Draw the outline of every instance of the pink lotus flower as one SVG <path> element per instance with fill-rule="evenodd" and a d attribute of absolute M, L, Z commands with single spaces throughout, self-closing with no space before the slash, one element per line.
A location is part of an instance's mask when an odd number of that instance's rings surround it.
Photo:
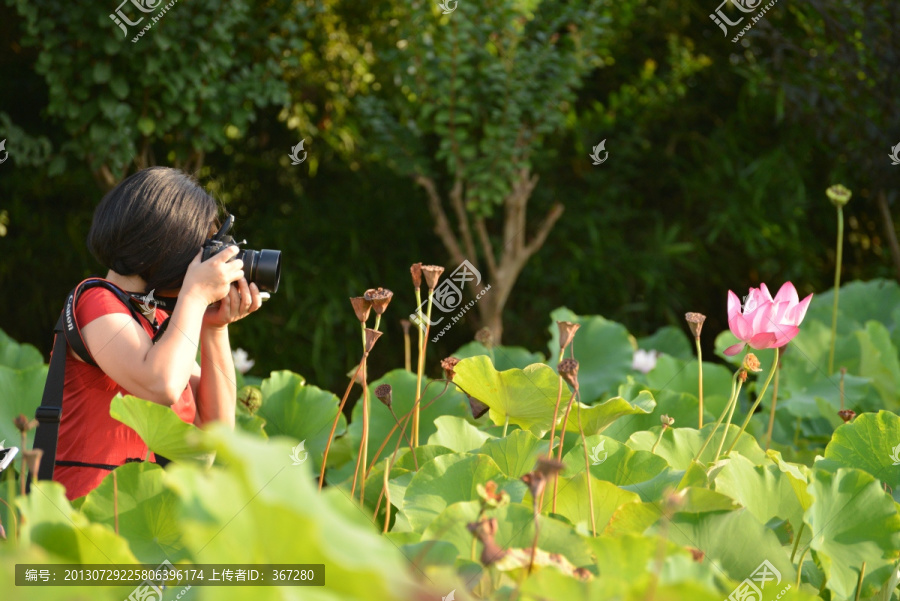
<path fill-rule="evenodd" d="M 800 302 L 795 288 L 791 282 L 786 282 L 779 290 L 774 300 L 764 282 L 757 288 L 751 288 L 742 308 L 740 300 L 732 291 L 728 291 L 728 321 L 730 330 L 741 342 L 726 348 L 725 354 L 731 356 L 737 354 L 748 344 L 754 349 L 778 348 L 784 346 L 798 334 L 800 324 L 804 318 L 813 294 L 809 295 Z"/>

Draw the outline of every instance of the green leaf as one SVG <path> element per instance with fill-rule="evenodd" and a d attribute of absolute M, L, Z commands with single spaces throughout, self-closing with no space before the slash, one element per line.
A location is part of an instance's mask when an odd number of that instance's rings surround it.
<path fill-rule="evenodd" d="M 893 489 L 900 487 L 900 434 L 900 417 L 893 413 L 881 410 L 877 414 L 867 413 L 859 415 L 852 421 L 837 428 L 824 453 L 825 458 L 836 461 L 842 466 L 861 469 L 887 484 Z"/>
<path fill-rule="evenodd" d="M 14 425 L 13 420 L 20 414 L 25 415 L 29 420 L 34 418 L 36 410 L 40 404 L 49 367 L 40 364 L 22 369 L 15 369 L 4 366 L 0 366 L 0 430 L 0 441 L 5 447 L 21 445 L 21 434 Z M 28 432 L 27 447 L 32 448 L 36 428 Z"/>
<path fill-rule="evenodd" d="M 124 396 L 117 394 L 110 402 L 110 416 L 135 430 L 150 450 L 173 461 L 182 460 L 194 461 L 208 466 L 214 457 L 207 451 L 203 450 L 195 443 L 200 439 L 200 429 L 181 420 L 171 408 L 160 404 L 134 397 L 130 395 Z"/>
<path fill-rule="evenodd" d="M 441 416 L 434 421 L 438 431 L 429 437 L 427 444 L 445 447 L 459 453 L 465 453 L 479 448 L 491 437 L 462 418 L 453 416 Z"/>
<path fill-rule="evenodd" d="M 522 347 L 498 346 L 489 349 L 479 342 L 473 341 L 457 349 L 451 356 L 461 360 L 470 357 L 484 355 L 489 357 L 496 369 L 501 371 L 516 368 L 522 369 L 531 364 L 544 362 L 546 358 L 540 353 L 533 353 Z"/>
<path fill-rule="evenodd" d="M 571 477 L 559 477 L 556 512 L 570 520 L 574 524 L 582 526 L 587 532 L 591 532 L 590 505 L 585 474 L 581 473 Z M 602 533 L 618 508 L 628 503 L 641 503 L 640 497 L 635 493 L 624 490 L 608 482 L 599 480 L 590 476 L 592 490 L 594 514 L 597 534 Z M 552 506 L 552 481 L 544 495 L 544 511 L 548 511 Z M 526 505 L 531 503 L 531 495 L 526 494 Z"/>
<path fill-rule="evenodd" d="M 570 321 L 581 325 L 575 336 L 575 357 L 580 363 L 579 381 L 582 398 L 590 402 L 614 391 L 631 371 L 633 350 L 627 330 L 622 325 L 599 316 L 579 316 L 562 306 L 551 313 L 549 356 L 554 367 L 559 354 L 559 332 L 555 321 Z"/>
<path fill-rule="evenodd" d="M 659 357 L 655 368 L 647 374 L 647 386 L 652 389 L 665 390 L 688 393 L 697 397 L 699 389 L 699 372 L 696 360 L 684 361 L 664 355 Z M 704 399 L 705 409 L 718 416 L 724 408 L 727 401 L 731 395 L 732 374 L 724 366 L 712 363 L 703 362 Z M 722 400 L 714 403 L 713 398 Z M 694 426 L 698 424 L 695 417 Z"/>
<path fill-rule="evenodd" d="M 714 426 L 714 422 L 704 425 L 702 432 L 692 428 L 667 428 L 654 452 L 665 459 L 674 469 L 687 470 Z M 756 466 L 767 461 L 765 453 L 759 446 L 755 438 L 744 432 L 732 452 L 742 454 Z M 658 438 L 661 425 L 650 431 L 634 433 L 628 440 L 627 445 L 635 450 L 651 450 Z M 700 463 L 707 464 L 712 462 L 724 433 L 724 427 L 720 426 L 715 435 L 699 458 Z M 739 426 L 733 424 L 729 426 L 728 436 L 722 452 L 726 451 L 740 430 Z"/>
<path fill-rule="evenodd" d="M 98 62 L 94 64 L 93 73 L 93 81 L 98 84 L 103 84 L 109 81 L 111 73 L 111 67 L 109 63 L 103 62 Z"/>
<path fill-rule="evenodd" d="M 152 118 L 144 116 L 137 120 L 137 128 L 144 136 L 148 136 L 152 135 L 155 130 L 156 125 L 154 120 Z"/>
<path fill-rule="evenodd" d="M 38 349 L 27 343 L 19 344 L 0 329 L 0 366 L 5 366 L 14 369 L 23 369 L 39 365 L 43 365 L 43 357 Z"/>
<path fill-rule="evenodd" d="M 289 436 L 299 441 L 305 441 L 305 448 L 310 454 L 314 466 L 321 466 L 321 458 L 328 440 L 331 427 L 338 412 L 339 399 L 332 393 L 306 383 L 302 376 L 286 370 L 271 372 L 270 377 L 264 380 L 260 387 L 263 397 L 263 402 L 256 414 L 266 421 L 265 429 L 268 434 Z M 334 436 L 339 436 L 346 431 L 346 418 L 341 414 Z"/>
<path fill-rule="evenodd" d="M 548 452 L 549 441 L 542 441 L 527 430 L 516 430 L 504 438 L 488 440 L 477 452 L 491 457 L 508 478 L 516 479 L 533 470 L 539 457 L 544 455 Z"/>
<path fill-rule="evenodd" d="M 684 329 L 671 326 L 664 326 L 651 335 L 641 338 L 637 340 L 639 348 L 648 351 L 654 350 L 671 356 L 677 359 L 688 362 L 693 360 L 695 351 L 692 342 L 686 334 Z"/>
<path fill-rule="evenodd" d="M 99 486 L 85 496 L 81 510 L 92 522 L 104 524 L 112 529 L 116 527 L 114 508 L 118 503 L 119 532 L 128 542 L 131 549 L 142 563 L 159 563 L 164 557 L 174 563 L 185 557 L 178 524 L 178 500 L 174 493 L 163 486 L 163 469 L 156 464 L 135 462 L 123 465 L 115 470 L 117 481 L 117 499 L 115 499 L 113 478 L 112 473 L 104 477 Z"/>
<path fill-rule="evenodd" d="M 553 420 L 553 413 L 556 403 L 558 388 L 558 376 L 548 366 L 541 364 L 533 364 L 523 369 L 512 369 L 501 372 L 496 371 L 487 356 L 477 356 L 462 360 L 455 367 L 454 383 L 469 394 L 489 406 L 491 419 L 497 425 L 502 425 L 508 421 L 541 437 L 549 430 Z"/>
<path fill-rule="evenodd" d="M 129 91 L 129 87 L 125 78 L 119 75 L 115 75 L 110 81 L 109 86 L 116 98 L 120 100 L 124 100 L 127 98 Z"/>
<path fill-rule="evenodd" d="M 566 426 L 566 432 L 579 432 L 578 421 L 578 414 L 579 408 L 581 413 L 580 419 L 585 435 L 599 434 L 621 417 L 629 415 L 646 415 L 652 413 L 657 404 L 649 391 L 644 390 L 638 393 L 636 397 L 629 399 L 620 396 L 609 398 L 596 405 L 588 406 L 579 402 L 573 403 Z M 562 407 L 559 412 L 563 413 Z"/>
<path fill-rule="evenodd" d="M 814 534 L 811 544 L 827 577 L 827 587 L 840 598 L 849 599 L 854 597 L 862 562 L 867 562 L 861 598 L 871 597 L 890 578 L 893 565 L 900 556 L 900 516 L 897 511 L 897 504 L 884 491 L 880 482 L 862 470 L 841 468 L 835 473 L 815 469 L 809 489 L 815 501 L 805 514 L 804 519 Z"/>

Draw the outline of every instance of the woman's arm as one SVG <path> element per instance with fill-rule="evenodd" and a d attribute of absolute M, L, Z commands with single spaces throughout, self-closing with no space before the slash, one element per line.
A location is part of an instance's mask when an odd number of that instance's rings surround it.
<path fill-rule="evenodd" d="M 221 328 L 205 327 L 201 329 L 201 361 L 200 376 L 196 390 L 197 415 L 194 424 L 200 426 L 213 421 L 223 422 L 233 429 L 235 424 L 236 387 L 234 379 L 235 370 L 232 357 L 227 326 Z"/>

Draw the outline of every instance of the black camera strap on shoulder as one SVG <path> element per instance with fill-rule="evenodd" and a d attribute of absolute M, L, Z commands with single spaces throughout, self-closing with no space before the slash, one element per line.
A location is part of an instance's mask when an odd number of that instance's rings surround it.
<path fill-rule="evenodd" d="M 131 295 L 108 281 L 100 278 L 89 278 L 78 285 L 69 293 L 63 310 L 54 328 L 54 344 L 47 378 L 40 406 L 36 410 L 35 417 L 39 423 L 35 436 L 33 448 L 43 450 L 38 476 L 39 480 L 52 480 L 56 465 L 74 465 L 111 470 L 118 466 L 67 461 L 56 462 L 56 458 L 60 421 L 63 409 L 62 405 L 67 344 L 72 347 L 73 351 L 88 364 L 97 367 L 96 363 L 88 351 L 75 318 L 75 304 L 83 292 L 93 287 L 102 287 L 114 293 L 130 311 L 134 319 L 140 322 L 142 317 L 151 324 L 155 333 L 152 340 L 154 344 L 164 332 L 168 323 L 168 317 L 160 326 L 152 322 L 134 307 L 135 300 Z M 27 482 L 29 491 L 33 473 Z M 126 462 L 140 460 L 128 458 Z"/>

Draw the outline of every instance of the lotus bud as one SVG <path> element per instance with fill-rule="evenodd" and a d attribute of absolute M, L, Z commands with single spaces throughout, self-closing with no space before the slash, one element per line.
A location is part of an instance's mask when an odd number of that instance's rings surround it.
<path fill-rule="evenodd" d="M 700 549 L 690 547 L 688 548 L 691 553 L 692 557 L 695 562 L 702 562 L 705 556 L 705 552 Z"/>
<path fill-rule="evenodd" d="M 505 491 L 501 490 L 497 493 L 497 485 L 495 481 L 490 480 L 484 484 L 486 485 L 476 484 L 476 491 L 481 499 L 483 505 L 494 508 L 498 508 L 510 502 L 510 495 Z"/>
<path fill-rule="evenodd" d="M 569 358 L 564 360 L 558 364 L 558 372 L 572 388 L 577 391 L 579 387 L 577 378 L 578 374 L 579 364 L 577 360 Z"/>
<path fill-rule="evenodd" d="M 370 353 L 375 343 L 380 337 L 382 334 L 382 332 L 369 328 L 365 328 L 365 352 L 366 354 Z"/>
<path fill-rule="evenodd" d="M 434 290 L 439 280 L 440 276 L 444 272 L 444 267 L 433 265 L 426 265 L 421 268 L 429 290 Z"/>
<path fill-rule="evenodd" d="M 248 385 L 241 388 L 237 396 L 237 400 L 246 407 L 251 414 L 253 414 L 262 406 L 262 395 L 260 389 L 254 386 L 250 386 Z"/>
<path fill-rule="evenodd" d="M 392 386 L 386 383 L 382 384 L 375 388 L 374 394 L 382 403 L 390 409 L 392 406 Z"/>
<path fill-rule="evenodd" d="M 665 414 L 664 413 L 661 417 L 661 422 L 663 426 L 664 429 L 671 427 L 674 423 L 675 419 Z"/>
<path fill-rule="evenodd" d="M 845 423 L 852 421 L 857 415 L 855 411 L 849 409 L 839 410 L 838 414 Z"/>
<path fill-rule="evenodd" d="M 371 303 L 377 315 L 382 315 L 386 309 L 392 298 L 393 292 L 387 289 L 379 287 L 380 288 L 367 290 L 364 295 L 364 299 Z"/>
<path fill-rule="evenodd" d="M 762 370 L 760 361 L 758 359 L 753 353 L 748 353 L 744 358 L 742 364 L 743 369 L 752 372 L 759 372 Z"/>
<path fill-rule="evenodd" d="M 447 357 L 441 361 L 441 365 L 444 371 L 446 379 L 453 381 L 452 380 L 455 374 L 454 367 L 461 361 L 454 357 Z"/>
<path fill-rule="evenodd" d="M 350 300 L 354 311 L 361 324 L 365 324 L 368 318 L 372 303 L 364 297 L 351 297 Z"/>
<path fill-rule="evenodd" d="M 469 403 L 472 414 L 474 419 L 477 419 L 484 415 L 489 409 L 488 405 L 475 398 L 470 395 L 466 394 L 468 398 Z"/>
<path fill-rule="evenodd" d="M 746 383 L 748 377 L 748 373 L 744 368 L 740 369 L 738 374 L 738 378 L 742 383 Z"/>
<path fill-rule="evenodd" d="M 563 351 L 567 348 L 574 338 L 575 333 L 579 329 L 580 324 L 567 321 L 556 321 L 559 331 L 559 340 L 560 350 Z"/>
<path fill-rule="evenodd" d="M 35 419 L 30 420 L 23 414 L 19 414 L 13 421 L 16 428 L 23 434 L 27 433 L 30 430 L 38 426 L 39 422 Z"/>
<path fill-rule="evenodd" d="M 699 340 L 703 324 L 706 318 L 706 316 L 700 313 L 694 312 L 689 312 L 685 314 L 685 318 L 695 339 Z"/>
<path fill-rule="evenodd" d="M 534 471 L 522 475 L 520 479 L 524 482 L 529 489 L 533 499 L 538 499 L 543 491 L 546 484 L 546 479 L 540 472 Z"/>
<path fill-rule="evenodd" d="M 418 262 L 411 265 L 410 270 L 414 286 L 417 290 L 421 288 L 422 270 L 422 263 Z"/>
<path fill-rule="evenodd" d="M 848 203 L 852 196 L 852 192 L 841 184 L 830 186 L 826 191 L 826 195 L 836 207 L 842 207 Z"/>
<path fill-rule="evenodd" d="M 484 346 L 488 349 L 491 349 L 493 346 L 493 335 L 491 330 L 487 327 L 481 327 L 475 335 L 475 340 Z"/>

